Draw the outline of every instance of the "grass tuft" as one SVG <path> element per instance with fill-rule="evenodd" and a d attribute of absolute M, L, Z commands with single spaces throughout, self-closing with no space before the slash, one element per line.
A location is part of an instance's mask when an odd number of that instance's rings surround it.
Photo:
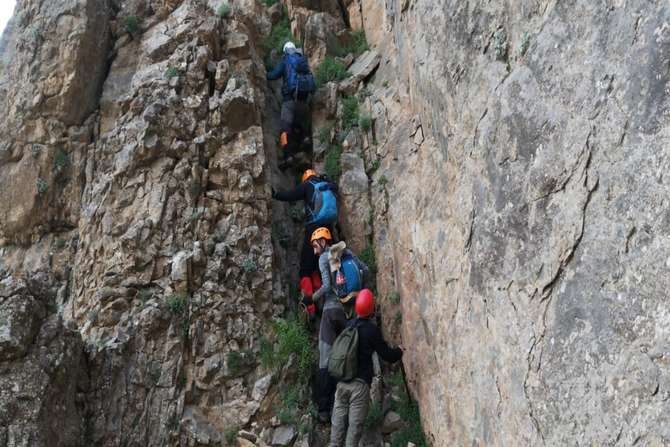
<path fill-rule="evenodd" d="M 331 81 L 338 81 L 347 78 L 347 69 L 344 64 L 331 56 L 327 56 L 314 70 L 314 74 L 317 86 L 322 86 Z"/>

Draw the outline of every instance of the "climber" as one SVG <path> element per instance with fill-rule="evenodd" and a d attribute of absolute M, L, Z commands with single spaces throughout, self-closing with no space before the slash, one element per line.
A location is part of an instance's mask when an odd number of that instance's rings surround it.
<path fill-rule="evenodd" d="M 370 289 L 363 289 L 358 294 L 355 304 L 355 310 L 358 318 L 349 323 L 350 327 L 355 327 L 358 332 L 357 371 L 354 379 L 348 382 L 342 381 L 337 384 L 332 420 L 330 447 L 357 447 L 361 437 L 364 424 L 367 416 L 370 398 L 370 387 L 373 375 L 373 366 L 372 355 L 375 351 L 385 360 L 389 362 L 399 361 L 402 357 L 403 351 L 399 348 L 390 348 L 383 338 L 380 330 L 371 320 L 374 313 L 374 297 Z"/>
<path fill-rule="evenodd" d="M 323 309 L 321 323 L 319 330 L 319 368 L 317 390 L 318 419 L 324 422 L 328 422 L 333 406 L 336 381 L 328 374 L 328 359 L 333 342 L 346 325 L 346 318 L 343 306 L 336 294 L 331 279 L 330 255 L 332 240 L 331 232 L 326 227 L 320 227 L 313 232 L 310 239 L 315 255 L 319 256 L 318 262 L 322 285 L 312 296 L 313 301 L 317 302 L 323 298 Z M 350 256 L 361 271 L 368 271 L 368 267 L 357 258 L 347 249 L 343 249 L 343 255 Z"/>
<path fill-rule="evenodd" d="M 282 149 L 284 162 L 299 150 L 307 129 L 299 123 L 295 123 L 296 107 L 300 110 L 306 108 L 310 96 L 316 89 L 316 83 L 310 70 L 307 58 L 303 55 L 301 50 L 296 48 L 295 43 L 288 41 L 283 47 L 283 59 L 265 76 L 268 81 L 283 79 L 282 90 L 282 103 L 280 116 L 281 124 L 281 130 L 279 140 L 280 148 Z"/>
<path fill-rule="evenodd" d="M 307 169 L 302 176 L 301 183 L 293 189 L 286 191 L 273 192 L 272 196 L 275 200 L 292 202 L 303 200 L 305 205 L 305 231 L 304 240 L 301 252 L 299 273 L 300 281 L 300 289 L 303 296 L 308 303 L 307 308 L 308 313 L 312 318 L 315 313 L 316 309 L 311 300 L 314 291 L 322 287 L 321 278 L 318 266 L 318 259 L 313 251 L 310 239 L 313 232 L 320 227 L 325 227 L 332 233 L 334 224 L 337 219 L 337 199 L 338 185 L 320 176 L 312 169 Z"/>
<path fill-rule="evenodd" d="M 330 274 L 330 278 L 333 291 L 343 305 L 347 319 L 353 318 L 355 298 L 360 290 L 364 288 L 368 283 L 370 275 L 370 271 L 366 264 L 361 261 L 348 250 L 344 240 L 330 246 L 328 253 L 328 259 Z"/>

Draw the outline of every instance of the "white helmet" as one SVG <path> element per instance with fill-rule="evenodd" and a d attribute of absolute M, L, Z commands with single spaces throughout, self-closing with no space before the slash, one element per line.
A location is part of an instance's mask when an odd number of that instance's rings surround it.
<path fill-rule="evenodd" d="M 294 43 L 290 41 L 289 41 L 285 43 L 283 47 L 283 53 L 286 54 L 292 54 L 296 51 L 296 47 Z"/>

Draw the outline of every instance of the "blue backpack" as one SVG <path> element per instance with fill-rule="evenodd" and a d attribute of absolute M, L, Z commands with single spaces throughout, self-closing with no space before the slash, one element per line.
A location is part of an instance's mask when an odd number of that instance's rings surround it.
<path fill-rule="evenodd" d="M 340 260 L 341 264 L 339 269 L 332 273 L 332 279 L 333 289 L 338 298 L 343 298 L 353 292 L 360 291 L 363 286 L 363 279 L 362 274 L 353 258 L 352 254 L 344 254 Z"/>
<path fill-rule="evenodd" d="M 313 76 L 311 72 L 306 58 L 302 55 L 298 53 L 294 53 L 285 56 L 285 65 L 286 69 L 284 78 L 286 83 L 287 88 L 292 94 L 294 100 L 306 100 L 316 89 L 316 84 Z"/>
<path fill-rule="evenodd" d="M 327 225 L 334 224 L 337 220 L 338 214 L 336 194 L 330 188 L 328 182 L 319 180 L 315 182 L 309 182 L 314 186 L 314 191 L 311 202 L 311 206 L 307 206 L 308 219 L 306 223 L 310 225 L 314 224 L 319 225 Z"/>

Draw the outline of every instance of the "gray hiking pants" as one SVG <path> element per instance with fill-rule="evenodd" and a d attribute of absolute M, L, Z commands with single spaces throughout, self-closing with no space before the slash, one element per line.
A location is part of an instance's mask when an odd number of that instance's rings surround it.
<path fill-rule="evenodd" d="M 288 132 L 290 133 L 292 129 L 294 118 L 296 106 L 296 102 L 292 100 L 286 100 L 282 102 L 280 116 L 282 131 Z"/>
<path fill-rule="evenodd" d="M 368 411 L 370 398 L 369 393 L 370 388 L 368 384 L 358 379 L 350 382 L 338 382 L 335 398 L 334 408 L 331 420 L 331 432 L 330 447 L 343 447 L 346 436 L 346 447 L 357 447 L 361 438 L 365 421 Z"/>

